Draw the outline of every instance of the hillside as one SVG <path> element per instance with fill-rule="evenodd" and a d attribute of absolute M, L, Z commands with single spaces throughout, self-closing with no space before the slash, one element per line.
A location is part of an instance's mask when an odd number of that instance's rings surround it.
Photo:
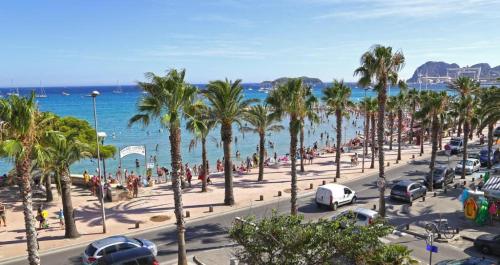
<path fill-rule="evenodd" d="M 418 75 L 421 74 L 424 76 L 446 76 L 448 68 L 457 68 L 462 67 L 455 63 L 438 62 L 430 61 L 418 67 L 411 78 L 407 80 L 410 83 L 414 83 L 418 82 Z M 477 63 L 468 67 L 481 67 L 480 79 L 500 78 L 500 65 L 492 68 L 488 63 Z"/>
<path fill-rule="evenodd" d="M 272 87 L 286 83 L 290 78 L 291 77 L 282 77 L 277 79 L 276 79 L 273 81 L 264 81 L 259 84 L 262 86 L 272 86 Z M 314 78 L 303 76 L 301 78 L 304 80 L 302 81 L 306 84 L 311 85 L 323 84 L 323 82 L 318 78 Z"/>

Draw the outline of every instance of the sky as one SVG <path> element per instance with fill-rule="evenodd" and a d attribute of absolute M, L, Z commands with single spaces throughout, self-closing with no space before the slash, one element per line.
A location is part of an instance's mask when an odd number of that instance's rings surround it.
<path fill-rule="evenodd" d="M 140 1 L 122 0 L 97 0 L 75 1 L 64 0 L 28 1 L 0 1 L 0 87 L 17 86 L 50 86 L 131 84 L 144 79 L 144 72 L 162 73 L 171 68 L 185 68 L 187 81 L 194 83 L 203 83 L 213 80 L 227 78 L 234 80 L 239 78 L 248 83 L 274 79 L 284 76 L 308 76 L 330 81 L 335 78 L 356 82 L 353 72 L 359 65 L 359 57 L 374 44 L 382 44 L 403 52 L 407 62 L 401 73 L 402 78 L 410 78 L 415 68 L 427 61 L 455 62 L 462 66 L 485 62 L 493 66 L 500 65 L 500 1 L 486 0 L 289 0 L 193 0 L 176 1 L 144 0 Z"/>

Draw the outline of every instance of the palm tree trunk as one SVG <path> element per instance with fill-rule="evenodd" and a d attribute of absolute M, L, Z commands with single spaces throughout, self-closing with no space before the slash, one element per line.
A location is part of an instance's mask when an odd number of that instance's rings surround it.
<path fill-rule="evenodd" d="M 45 180 L 46 198 L 46 202 L 52 202 L 53 200 L 53 193 L 51 187 L 52 187 L 51 180 L 51 176 L 50 174 L 46 174 L 45 176 Z"/>
<path fill-rule="evenodd" d="M 204 176 L 202 179 L 202 192 L 207 192 L 207 184 L 208 170 L 207 163 L 208 165 L 207 158 L 206 141 L 206 137 L 202 137 L 201 139 L 202 147 L 202 168 Z"/>
<path fill-rule="evenodd" d="M 221 137 L 223 142 L 224 160 L 224 164 L 225 186 L 225 192 L 224 205 L 234 205 L 235 201 L 234 199 L 233 188 L 232 168 L 231 153 L 232 129 L 230 122 L 229 124 L 223 124 L 221 127 Z"/>
<path fill-rule="evenodd" d="M 264 164 L 265 146 L 265 134 L 266 133 L 262 132 L 258 134 L 260 139 L 259 144 L 259 170 L 258 181 L 263 181 L 264 168 Z"/>
<path fill-rule="evenodd" d="M 465 171 L 465 162 L 467 159 L 467 147 L 468 143 L 469 127 L 470 122 L 468 120 L 464 120 L 464 126 L 463 124 L 464 129 L 463 144 L 464 144 L 463 148 L 462 167 L 461 178 L 464 179 L 465 179 L 466 172 Z M 469 108 L 467 108 L 467 113 L 469 113 Z"/>
<path fill-rule="evenodd" d="M 401 108 L 399 108 L 398 111 L 398 146 L 397 161 L 401 160 L 401 152 L 402 134 L 402 126 L 403 112 Z"/>
<path fill-rule="evenodd" d="M 30 265 L 40 265 L 40 260 L 38 250 L 38 242 L 36 229 L 32 209 L 33 209 L 32 198 L 32 192 L 30 180 L 30 174 L 31 160 L 27 157 L 16 162 L 16 170 L 19 188 L 20 188 L 20 194 L 22 199 L 24 219 L 25 223 L 26 233 L 26 237 L 28 256 L 28 260 Z"/>
<path fill-rule="evenodd" d="M 392 150 L 393 142 L 393 137 L 394 121 L 394 115 L 391 111 L 389 115 L 390 131 L 390 135 L 389 150 Z"/>
<path fill-rule="evenodd" d="M 422 120 L 420 131 L 420 155 L 421 157 L 424 153 L 424 142 L 425 130 L 423 121 Z"/>
<path fill-rule="evenodd" d="M 365 137 L 364 142 L 364 156 L 368 155 L 368 148 L 367 141 L 368 143 L 368 138 L 370 123 L 370 116 L 368 112 L 366 110 L 365 115 L 365 120 L 364 137 Z"/>
<path fill-rule="evenodd" d="M 340 163 L 341 165 L 340 159 L 341 153 L 340 155 L 341 148 L 342 128 L 342 114 L 340 109 L 336 109 L 336 122 L 337 146 L 335 163 L 336 165 L 336 174 L 335 179 L 340 178 Z"/>
<path fill-rule="evenodd" d="M 65 227 L 65 238 L 78 238 L 80 235 L 77 229 L 74 218 L 73 214 L 73 210 L 71 192 L 71 181 L 70 174 L 69 170 L 67 170 L 61 174 L 61 195 L 63 208 Z"/>
<path fill-rule="evenodd" d="M 371 129 L 371 163 L 370 168 L 374 168 L 375 161 L 375 136 L 376 124 L 375 115 L 373 112 L 371 115 L 371 124 L 372 122 Z"/>
<path fill-rule="evenodd" d="M 412 144 L 413 139 L 414 135 L 413 129 L 414 123 L 414 115 L 416 110 L 415 106 L 417 105 L 413 104 L 412 105 L 412 110 L 410 124 L 410 131 L 409 144 Z"/>
<path fill-rule="evenodd" d="M 464 121 L 460 116 L 459 119 L 457 133 L 457 137 L 460 137 L 462 132 L 462 125 Z"/>
<path fill-rule="evenodd" d="M 442 150 L 442 141 L 444 137 L 444 117 L 441 117 L 439 125 L 439 150 Z"/>
<path fill-rule="evenodd" d="M 492 165 L 491 157 L 492 151 L 493 139 L 493 135 L 494 123 L 490 123 L 488 126 L 488 140 L 487 138 L 488 144 L 488 160 L 487 165 L 488 169 L 491 169 Z"/>
<path fill-rule="evenodd" d="M 432 146 L 430 168 L 430 176 L 429 189 L 432 193 L 433 189 L 433 179 L 434 181 L 433 175 L 434 171 L 437 152 L 438 137 L 439 123 L 437 115 L 434 115 L 432 121 L 432 133 L 431 137 L 432 141 Z"/>
<path fill-rule="evenodd" d="M 385 108 L 387 97 L 386 92 L 387 94 L 387 84 L 383 84 L 378 94 L 378 107 L 379 105 L 378 114 L 377 134 L 378 140 L 378 152 L 379 158 L 378 156 L 379 162 L 379 179 L 385 179 L 384 166 L 384 132 L 385 128 L 384 126 L 385 112 Z M 381 217 L 385 217 L 385 186 L 380 188 L 379 189 L 380 193 L 379 194 L 379 213 Z"/>
<path fill-rule="evenodd" d="M 300 171 L 301 173 L 305 172 L 304 165 L 304 152 L 305 154 L 304 145 L 304 129 L 303 122 L 302 120 L 300 127 Z"/>
<path fill-rule="evenodd" d="M 181 164 L 182 163 L 181 158 L 180 141 L 181 143 L 181 132 L 179 126 L 172 124 L 170 128 L 170 134 L 169 138 L 171 147 L 171 152 L 172 182 L 172 186 L 174 194 L 174 212 L 176 217 L 178 249 L 178 265 L 187 265 L 187 260 L 185 238 L 185 224 L 183 214 L 183 210 L 182 193 L 179 173 Z"/>
<path fill-rule="evenodd" d="M 299 124 L 298 120 L 293 114 L 290 119 L 290 148 L 291 170 L 291 214 L 296 216 L 297 212 L 297 186 L 296 165 L 296 157 L 297 141 L 297 137 Z"/>

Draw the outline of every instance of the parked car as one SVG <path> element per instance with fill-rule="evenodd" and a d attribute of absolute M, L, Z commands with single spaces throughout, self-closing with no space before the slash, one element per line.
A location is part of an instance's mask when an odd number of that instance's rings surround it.
<path fill-rule="evenodd" d="M 433 187 L 436 188 L 443 188 L 446 184 L 453 183 L 455 175 L 455 171 L 451 168 L 442 167 L 438 167 L 434 169 L 433 176 Z M 431 180 L 431 177 L 429 173 L 424 180 L 424 184 L 428 187 Z"/>
<path fill-rule="evenodd" d="M 402 180 L 397 183 L 392 187 L 391 191 L 390 196 L 392 199 L 396 199 L 403 200 L 411 202 L 415 199 L 416 199 L 425 195 L 427 191 L 427 188 L 423 185 L 421 183 L 409 180 Z"/>
<path fill-rule="evenodd" d="M 488 147 L 481 149 L 480 154 L 480 158 L 479 156 L 481 166 L 487 166 L 488 160 Z M 495 162 L 494 152 L 495 150 L 494 147 L 491 151 L 490 158 L 490 162 L 491 160 L 492 164 L 495 164 L 496 160 Z"/>
<path fill-rule="evenodd" d="M 469 154 L 468 152 L 467 158 L 476 159 L 480 160 L 480 152 L 470 152 Z"/>
<path fill-rule="evenodd" d="M 497 265 L 496 261 L 489 259 L 485 258 L 472 257 L 468 258 L 459 260 L 445 260 L 437 263 L 434 265 Z"/>
<path fill-rule="evenodd" d="M 484 234 L 478 237 L 477 237 L 475 241 L 474 242 L 474 246 L 475 248 L 480 250 L 482 253 L 487 254 L 491 254 L 500 256 L 500 234 Z"/>
<path fill-rule="evenodd" d="M 110 254 L 134 248 L 146 248 L 150 250 L 156 257 L 157 253 L 157 249 L 156 245 L 152 242 L 148 240 L 143 239 L 131 238 L 124 236 L 113 236 L 98 240 L 88 245 L 84 252 L 82 254 L 82 260 L 83 264 L 87 265 L 92 264 L 96 264 L 99 259 Z"/>
<path fill-rule="evenodd" d="M 140 247 L 141 248 L 133 248 L 113 253 L 105 256 L 98 260 L 98 265 L 160 265 L 160 263 L 156 260 L 155 256 L 149 249 Z"/>
<path fill-rule="evenodd" d="M 345 218 L 349 221 L 352 221 L 355 225 L 360 226 L 367 226 L 373 224 L 374 222 L 379 216 L 378 212 L 369 209 L 363 208 L 357 208 L 353 210 L 346 210 L 337 215 L 332 217 L 332 220 L 338 220 L 344 218 Z"/>
<path fill-rule="evenodd" d="M 338 206 L 351 203 L 354 204 L 357 199 L 355 192 L 351 189 L 343 185 L 332 183 L 334 184 L 328 184 L 318 187 L 317 192 L 316 190 L 315 200 L 318 207 L 322 205 L 326 205 L 331 209 L 335 211 L 338 207 Z"/>
<path fill-rule="evenodd" d="M 449 143 L 450 149 L 452 154 L 458 153 L 462 152 L 464 147 L 463 144 L 463 139 L 459 137 L 452 137 Z"/>
<path fill-rule="evenodd" d="M 479 171 L 480 167 L 480 161 L 477 159 L 467 159 L 465 162 L 465 173 L 467 174 L 471 174 L 475 172 Z M 458 174 L 461 174 L 463 165 L 462 164 L 463 160 L 459 160 L 455 168 L 455 172 Z"/>
<path fill-rule="evenodd" d="M 493 133 L 494 137 L 500 137 L 500 126 L 496 127 Z"/>

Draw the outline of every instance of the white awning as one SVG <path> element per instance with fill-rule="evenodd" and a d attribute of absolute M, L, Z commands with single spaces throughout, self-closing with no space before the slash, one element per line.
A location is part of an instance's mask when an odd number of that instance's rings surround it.
<path fill-rule="evenodd" d="M 485 193 L 485 196 L 490 197 L 496 198 L 500 199 L 500 176 L 491 176 L 488 180 L 484 185 L 482 189 Z"/>

